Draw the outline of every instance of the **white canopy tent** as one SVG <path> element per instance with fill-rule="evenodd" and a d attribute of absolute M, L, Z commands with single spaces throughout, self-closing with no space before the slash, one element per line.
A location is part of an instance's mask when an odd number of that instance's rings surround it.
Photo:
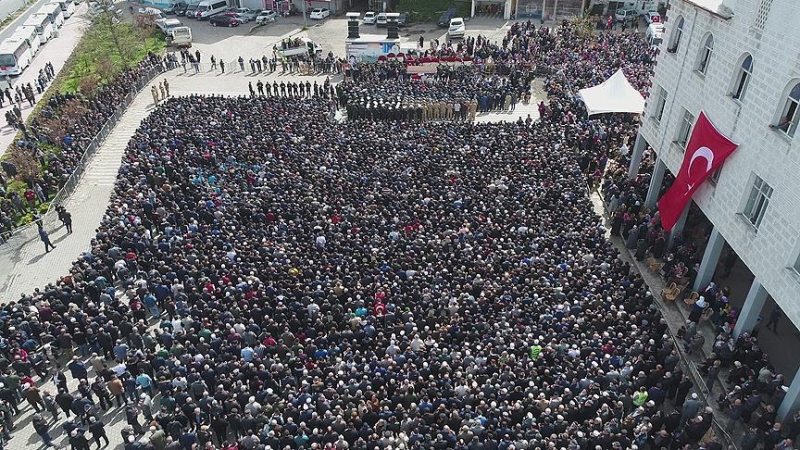
<path fill-rule="evenodd" d="M 643 97 L 628 81 L 621 69 L 599 85 L 589 88 L 579 90 L 579 96 L 586 106 L 589 116 L 606 113 L 618 113 L 623 112 L 640 114 L 644 112 L 645 101 Z"/>

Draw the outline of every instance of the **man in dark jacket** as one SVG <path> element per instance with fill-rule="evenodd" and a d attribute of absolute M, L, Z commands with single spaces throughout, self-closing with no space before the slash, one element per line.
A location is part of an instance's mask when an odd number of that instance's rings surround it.
<path fill-rule="evenodd" d="M 69 370 L 71 375 L 75 380 L 86 379 L 88 378 L 88 371 L 85 364 L 81 360 L 80 362 L 80 357 L 76 355 L 67 367 Z"/>
<path fill-rule="evenodd" d="M 98 449 L 101 448 L 101 439 L 105 441 L 105 445 L 108 446 L 109 442 L 106 432 L 105 428 L 105 424 L 100 420 L 94 417 L 90 417 L 88 430 L 92 433 L 92 437 L 97 446 Z"/>
<path fill-rule="evenodd" d="M 76 429 L 71 431 L 69 441 L 72 450 L 90 450 L 89 443 L 84 434 L 80 429 Z"/>
<path fill-rule="evenodd" d="M 62 390 L 56 395 L 55 400 L 58 405 L 65 413 L 67 418 L 69 418 L 71 414 L 71 407 L 75 399 L 71 394 L 64 390 Z"/>
<path fill-rule="evenodd" d="M 36 432 L 42 439 L 47 447 L 53 446 L 52 438 L 49 434 L 49 427 L 46 419 L 40 414 L 35 414 L 33 417 L 33 426 Z"/>
<path fill-rule="evenodd" d="M 133 405 L 128 405 L 125 409 L 125 414 L 127 423 L 132 426 L 136 434 L 140 435 L 144 434 L 144 430 L 138 420 L 139 411 L 137 407 Z"/>

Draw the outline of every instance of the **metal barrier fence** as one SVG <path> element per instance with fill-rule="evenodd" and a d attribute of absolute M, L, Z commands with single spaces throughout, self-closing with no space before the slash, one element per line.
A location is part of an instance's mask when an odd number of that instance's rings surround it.
<path fill-rule="evenodd" d="M 51 200 L 48 209 L 38 220 L 46 229 L 53 229 L 59 218 L 55 210 L 55 205 L 63 203 L 74 193 L 92 158 L 141 90 L 154 78 L 164 72 L 164 67 L 159 65 L 150 69 L 145 76 L 141 77 L 137 82 L 134 90 L 129 93 L 100 130 L 86 147 L 80 160 L 67 180 L 61 188 Z M 38 238 L 38 229 L 35 221 L 26 225 L 21 226 L 3 234 L 0 238 L 3 247 L 3 253 L 16 251 L 31 240 Z"/>

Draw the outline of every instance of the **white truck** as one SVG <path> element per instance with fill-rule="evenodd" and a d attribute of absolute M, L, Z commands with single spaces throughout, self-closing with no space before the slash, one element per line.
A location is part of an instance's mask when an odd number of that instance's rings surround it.
<path fill-rule="evenodd" d="M 188 48 L 192 46 L 192 35 L 191 28 L 187 26 L 180 26 L 171 29 L 167 35 L 168 44 L 175 46 L 177 48 Z"/>
<path fill-rule="evenodd" d="M 322 53 L 322 48 L 312 40 L 303 37 L 293 39 L 288 38 L 275 46 L 274 49 L 279 56 L 286 58 L 301 56 L 306 55 L 310 56 Z"/>

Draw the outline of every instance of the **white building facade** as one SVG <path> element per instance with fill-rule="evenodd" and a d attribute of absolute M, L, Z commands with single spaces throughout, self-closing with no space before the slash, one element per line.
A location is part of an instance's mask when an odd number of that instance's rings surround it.
<path fill-rule="evenodd" d="M 795 325 L 800 325 L 800 151 L 800 26 L 797 0 L 671 0 L 666 25 L 667 31 L 659 53 L 640 133 L 634 148 L 630 174 L 635 175 L 647 144 L 655 150 L 657 159 L 647 200 L 649 207 L 656 204 L 665 169 L 676 174 L 682 164 L 685 146 L 696 118 L 702 110 L 723 134 L 739 145 L 720 170 L 695 193 L 693 200 L 714 226 L 694 288 L 706 285 L 711 279 L 726 241 L 755 276 L 736 326 L 736 334 L 753 329 L 767 297 L 771 296 Z M 779 411 L 782 416 L 800 407 L 800 375 L 796 377 Z M 682 230 L 687 211 L 674 232 Z"/>

